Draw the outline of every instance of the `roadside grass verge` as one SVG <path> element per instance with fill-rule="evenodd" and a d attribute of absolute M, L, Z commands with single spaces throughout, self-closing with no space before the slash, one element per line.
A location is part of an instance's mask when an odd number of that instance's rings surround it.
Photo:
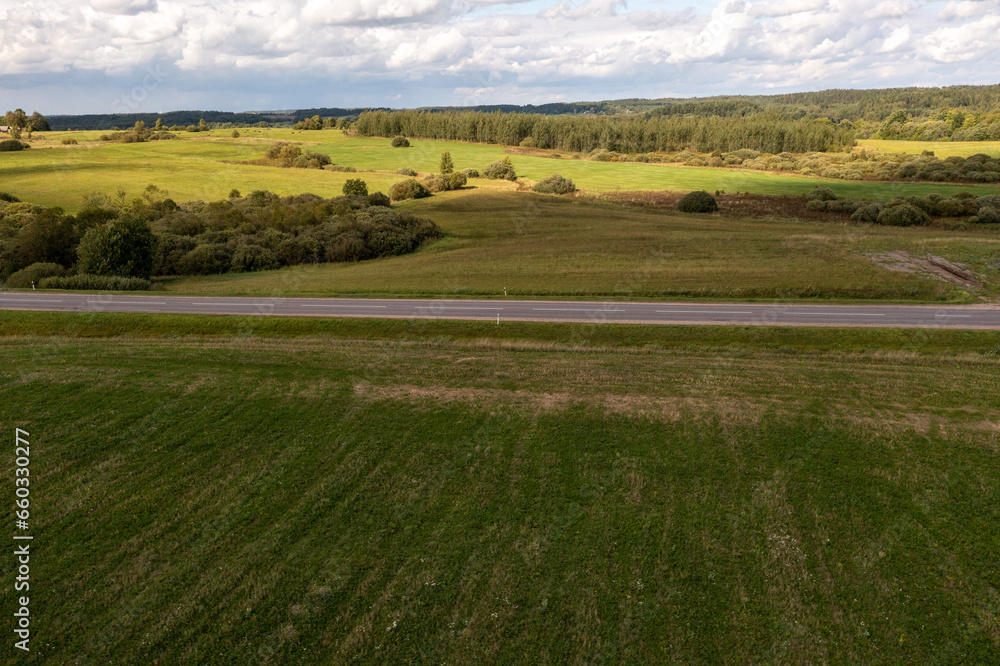
<path fill-rule="evenodd" d="M 1000 359 L 1000 332 L 975 330 L 864 328 L 729 326 L 660 326 L 617 324 L 581 324 L 518 322 L 446 321 L 415 319 L 263 317 L 212 315 L 33 312 L 5 311 L 0 322 L 0 337 L 136 338 L 303 338 L 411 342 L 448 342 L 504 345 L 510 343 L 617 349 L 674 349 L 690 351 L 774 351 L 786 354 L 822 352 L 853 353 L 903 352 L 916 355 L 975 355 Z"/>

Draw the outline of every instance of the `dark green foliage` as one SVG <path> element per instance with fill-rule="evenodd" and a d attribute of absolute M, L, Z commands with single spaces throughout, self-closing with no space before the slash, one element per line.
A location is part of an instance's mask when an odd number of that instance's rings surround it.
<path fill-rule="evenodd" d="M 413 177 L 417 176 L 417 172 L 413 169 L 408 167 L 403 167 L 396 171 L 397 174 L 406 176 Z"/>
<path fill-rule="evenodd" d="M 275 269 L 280 266 L 276 253 L 269 249 L 256 245 L 241 245 L 236 248 L 232 256 L 231 267 L 232 272 L 250 272 Z"/>
<path fill-rule="evenodd" d="M 588 153 L 596 149 L 632 154 L 680 150 L 692 145 L 698 150 L 706 152 L 747 148 L 773 153 L 842 150 L 854 145 L 854 131 L 849 127 L 812 119 L 793 119 L 765 113 L 750 117 L 729 118 L 714 116 L 700 117 L 666 116 L 651 117 L 644 114 L 601 116 L 550 116 L 538 114 L 484 113 L 461 111 L 369 111 L 361 114 L 352 128 L 363 136 L 393 136 L 401 133 L 422 138 L 478 142 L 514 146 L 520 145 L 528 136 L 538 148 Z"/>
<path fill-rule="evenodd" d="M 836 200 L 838 197 L 830 188 L 821 186 L 815 186 L 806 196 L 809 201 L 829 201 Z"/>
<path fill-rule="evenodd" d="M 944 198 L 934 203 L 932 212 L 943 217 L 963 217 L 975 215 L 980 206 L 975 199 L 961 198 L 957 195 L 952 198 Z"/>
<path fill-rule="evenodd" d="M 388 207 L 392 204 L 390 198 L 382 192 L 375 192 L 368 195 L 368 200 L 369 206 L 377 206 Z"/>
<path fill-rule="evenodd" d="M 677 207 L 681 212 L 690 213 L 706 213 L 718 211 L 718 205 L 716 200 L 710 193 L 703 191 L 693 191 L 683 196 L 677 203 Z"/>
<path fill-rule="evenodd" d="M 233 250 L 223 243 L 207 243 L 198 245 L 178 260 L 176 266 L 176 273 L 182 275 L 202 275 L 222 273 L 228 272 L 232 264 Z"/>
<path fill-rule="evenodd" d="M 241 198 L 241 194 L 239 190 L 234 188 L 230 191 L 229 195 L 228 195 L 230 199 L 236 199 Z"/>
<path fill-rule="evenodd" d="M 0 192 L 0 201 L 6 202 L 15 203 L 20 201 L 20 199 L 8 193 L 4 192 Z"/>
<path fill-rule="evenodd" d="M 85 290 L 134 291 L 148 290 L 151 285 L 150 280 L 142 278 L 87 274 L 78 274 L 73 276 L 55 277 L 50 277 L 42 279 L 40 287 L 46 289 Z"/>
<path fill-rule="evenodd" d="M 483 171 L 483 176 L 489 179 L 502 179 L 512 181 L 516 181 L 516 175 L 515 170 L 509 158 L 505 156 L 502 160 L 494 162 L 487 166 Z"/>
<path fill-rule="evenodd" d="M 451 173 L 448 178 L 449 182 L 449 190 L 457 190 L 466 186 L 467 182 L 467 177 L 462 173 Z"/>
<path fill-rule="evenodd" d="M 440 166 L 439 170 L 442 175 L 446 175 L 451 174 L 454 170 L 454 164 L 449 151 L 446 151 L 442 153 L 440 161 Z"/>
<path fill-rule="evenodd" d="M 64 145 L 78 145 L 78 141 L 74 138 L 65 138 L 60 142 Z"/>
<path fill-rule="evenodd" d="M 397 148 L 401 148 L 410 147 L 410 143 L 405 136 L 397 135 L 392 139 L 391 146 Z"/>
<path fill-rule="evenodd" d="M 15 139 L 8 139 L 0 141 L 0 152 L 9 152 L 20 151 L 30 147 L 30 144 L 24 143 Z"/>
<path fill-rule="evenodd" d="M 296 168 L 304 168 L 321 169 L 332 164 L 331 158 L 326 154 L 307 151 L 294 159 L 292 166 Z"/>
<path fill-rule="evenodd" d="M 427 197 L 431 195 L 431 191 L 424 185 L 415 179 L 411 179 L 394 184 L 390 189 L 389 196 L 392 201 L 399 201 L 409 199 L 414 199 Z"/>
<path fill-rule="evenodd" d="M 191 236 L 168 233 L 159 233 L 157 237 L 156 253 L 154 263 L 154 275 L 174 275 L 179 274 L 178 265 L 180 261 L 184 256 L 197 247 L 197 241 Z"/>
<path fill-rule="evenodd" d="M 556 173 L 551 176 L 541 180 L 532 187 L 532 191 L 540 193 L 555 194 L 559 195 L 574 192 L 576 189 L 572 179 L 567 179 Z"/>
<path fill-rule="evenodd" d="M 459 189 L 465 186 L 467 181 L 464 175 L 460 173 L 453 173 L 449 175 L 433 174 L 427 177 L 423 180 L 423 184 L 432 192 L 439 192 Z"/>
<path fill-rule="evenodd" d="M 55 263 L 35 263 L 14 273 L 6 280 L 6 287 L 11 289 L 22 288 L 32 288 L 33 285 L 39 287 L 42 279 L 48 277 L 65 275 L 67 271 L 65 267 Z"/>
<path fill-rule="evenodd" d="M 329 165 L 324 167 L 324 169 L 329 171 L 336 172 L 343 172 L 354 173 L 358 171 L 358 169 L 354 167 L 341 165 Z"/>
<path fill-rule="evenodd" d="M 480 174 L 478 170 L 473 168 L 466 168 L 461 171 L 462 174 L 466 176 L 466 178 L 479 178 Z"/>
<path fill-rule="evenodd" d="M 883 204 L 877 203 L 872 203 L 858 208 L 851 216 L 851 220 L 855 222 L 876 223 L 884 208 Z"/>
<path fill-rule="evenodd" d="M 149 278 L 153 273 L 155 257 L 154 253 L 156 240 L 146 221 L 134 215 L 127 215 L 101 226 L 88 230 L 81 241 L 77 251 L 79 256 L 79 267 L 81 272 L 107 276 Z"/>
<path fill-rule="evenodd" d="M 929 220 L 929 216 L 922 210 L 908 203 L 901 201 L 894 201 L 888 203 L 878 216 L 876 222 L 881 225 L 898 226 L 913 226 L 926 224 Z"/>
<path fill-rule="evenodd" d="M 73 218 L 65 216 L 60 208 L 52 208 L 39 211 L 21 227 L 16 237 L 15 245 L 18 257 L 16 268 L 22 268 L 35 263 L 48 262 L 59 264 L 67 268 L 76 261 L 77 255 L 76 247 L 80 240 L 79 232 Z"/>
<path fill-rule="evenodd" d="M 1000 224 L 1000 210 L 991 206 L 981 206 L 978 211 L 977 216 L 977 222 L 983 224 Z"/>
<path fill-rule="evenodd" d="M 147 128 L 143 121 L 137 121 L 132 129 L 124 131 L 118 131 L 100 136 L 100 141 L 123 143 L 140 143 L 150 141 L 177 139 L 176 135 L 166 131 Z"/>
<path fill-rule="evenodd" d="M 343 187 L 342 191 L 345 196 L 368 196 L 368 187 L 366 182 L 361 179 L 347 179 Z"/>

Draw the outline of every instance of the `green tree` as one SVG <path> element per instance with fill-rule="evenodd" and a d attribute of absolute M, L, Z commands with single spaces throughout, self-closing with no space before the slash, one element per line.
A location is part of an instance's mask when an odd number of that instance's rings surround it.
<path fill-rule="evenodd" d="M 86 232 L 78 248 L 80 272 L 99 275 L 148 278 L 152 275 L 155 256 L 155 238 L 148 224 L 140 218 L 133 216 L 122 216 L 105 225 L 93 228 Z"/>
<path fill-rule="evenodd" d="M 343 186 L 343 194 L 346 196 L 368 196 L 368 187 L 366 182 L 361 179 L 348 179 Z"/>
<path fill-rule="evenodd" d="M 446 151 L 442 153 L 440 161 L 440 173 L 444 175 L 451 174 L 454 170 L 454 166 L 450 152 Z"/>
<path fill-rule="evenodd" d="M 199 132 L 208 131 L 208 127 L 204 119 L 203 118 L 199 120 L 198 129 Z"/>
<path fill-rule="evenodd" d="M 164 126 L 161 118 L 157 118 L 155 125 L 155 130 L 158 131 L 162 131 L 164 130 Z"/>
<path fill-rule="evenodd" d="M 232 138 L 238 138 L 240 137 L 240 133 L 237 129 L 233 129 L 231 134 Z"/>

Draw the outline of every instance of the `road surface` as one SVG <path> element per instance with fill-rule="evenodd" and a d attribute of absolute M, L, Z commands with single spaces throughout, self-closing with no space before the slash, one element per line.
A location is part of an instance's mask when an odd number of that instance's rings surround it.
<path fill-rule="evenodd" d="M 38 292 L 0 292 L 0 310 L 34 310 L 76 312 L 168 313 L 195 314 L 408 318 L 481 320 L 592 323 L 759 325 L 918 327 L 1000 330 L 1000 308 L 981 306 L 831 305 L 764 303 L 606 302 L 493 300 L 216 297 L 171 296 L 155 294 L 121 295 Z"/>

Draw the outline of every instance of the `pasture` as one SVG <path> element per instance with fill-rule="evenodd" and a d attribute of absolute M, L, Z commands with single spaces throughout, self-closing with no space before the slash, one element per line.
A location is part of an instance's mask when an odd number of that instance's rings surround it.
<path fill-rule="evenodd" d="M 234 188 L 244 193 L 262 188 L 284 195 L 311 192 L 326 197 L 338 195 L 347 178 L 360 177 L 355 174 L 245 165 L 237 162 L 260 158 L 273 140 L 302 141 L 303 148 L 329 154 L 335 164 L 357 168 L 372 190 L 388 191 L 390 185 L 404 178 L 394 172 L 407 166 L 423 174 L 437 172 L 441 152 L 450 151 L 457 170 L 469 167 L 480 169 L 504 156 L 506 148 L 499 146 L 413 139 L 411 148 L 391 148 L 389 139 L 351 137 L 338 130 L 303 131 L 249 128 L 234 140 L 227 129 L 195 134 L 182 132 L 179 140 L 129 144 L 109 144 L 99 141 L 100 132 L 66 132 L 36 133 L 31 151 L 0 154 L 0 190 L 43 205 L 58 205 L 71 212 L 78 209 L 84 196 L 95 191 L 113 194 L 120 186 L 131 196 L 138 196 L 147 184 L 155 184 L 179 201 L 222 199 Z M 984 193 L 1000 191 L 997 187 L 919 183 L 895 183 L 844 181 L 735 169 L 717 169 L 666 164 L 617 163 L 588 161 L 549 151 L 531 150 L 529 154 L 516 154 L 510 154 L 519 175 L 534 182 L 557 172 L 573 180 L 583 190 L 696 190 L 782 194 L 804 194 L 820 183 L 844 197 L 884 200 L 895 196 L 936 192 L 946 196 L 963 190 Z M 67 146 L 60 141 L 74 136 L 80 144 Z"/>

